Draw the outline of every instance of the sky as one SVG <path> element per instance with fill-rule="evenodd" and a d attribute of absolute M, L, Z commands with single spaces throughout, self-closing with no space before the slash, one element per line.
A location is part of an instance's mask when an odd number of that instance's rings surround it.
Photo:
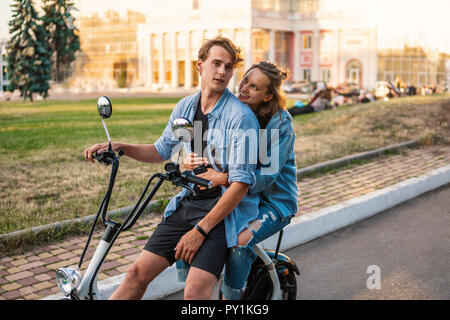
<path fill-rule="evenodd" d="M 378 31 L 379 47 L 386 47 L 392 44 L 398 44 L 406 39 L 413 44 L 423 44 L 450 53 L 450 20 L 447 15 L 450 11 L 450 1 L 444 0 L 344 0 L 349 6 L 353 3 L 359 7 L 366 7 L 372 15 L 372 19 L 377 23 Z M 93 11 L 110 7 L 116 9 L 122 9 L 127 7 L 144 12 L 152 9 L 146 7 L 146 0 L 75 0 L 81 13 Z M 0 39 L 8 37 L 8 21 L 11 17 L 11 10 L 9 6 L 14 0 L 0 0 Z M 177 0 L 180 1 L 191 1 L 189 0 Z M 338 0 L 340 4 L 342 0 Z"/>

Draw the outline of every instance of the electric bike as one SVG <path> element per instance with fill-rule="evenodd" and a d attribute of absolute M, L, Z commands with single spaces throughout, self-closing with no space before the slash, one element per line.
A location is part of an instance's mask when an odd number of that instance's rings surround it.
<path fill-rule="evenodd" d="M 107 211 L 119 165 L 120 157 L 124 154 L 121 150 L 117 152 L 112 151 L 111 140 L 104 120 L 110 117 L 112 113 L 112 103 L 105 95 L 98 99 L 97 106 L 108 140 L 108 150 L 99 154 L 94 154 L 93 158 L 100 163 L 111 166 L 110 180 L 106 193 L 93 222 L 86 244 L 77 267 L 71 268 L 59 268 L 56 272 L 56 278 L 58 286 L 67 299 L 74 300 L 99 300 L 108 298 L 102 296 L 97 284 L 98 273 L 107 255 L 121 232 L 131 229 L 144 211 L 164 181 L 168 181 L 177 186 L 183 187 L 195 194 L 194 190 L 191 186 L 196 185 L 210 189 L 212 186 L 212 182 L 193 175 L 190 171 L 180 172 L 179 163 L 167 162 L 164 167 L 165 173 L 156 173 L 151 176 L 141 196 L 131 211 L 121 223 L 107 218 Z M 276 251 L 264 250 L 255 245 L 254 249 L 258 257 L 252 266 L 243 298 L 250 299 L 295 299 L 297 290 L 295 274 L 299 274 L 298 268 L 289 257 L 279 252 L 279 248 L 283 232 L 280 232 Z M 105 230 L 83 276 L 80 271 L 95 228 L 100 217 L 105 227 Z M 173 120 L 172 127 L 173 135 L 181 142 L 187 143 L 188 139 L 193 137 L 193 125 L 189 120 L 182 118 Z M 154 180 L 156 181 L 149 193 L 148 190 Z"/>

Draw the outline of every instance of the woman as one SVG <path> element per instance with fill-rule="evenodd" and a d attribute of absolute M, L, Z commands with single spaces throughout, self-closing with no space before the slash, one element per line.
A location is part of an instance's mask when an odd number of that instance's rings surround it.
<path fill-rule="evenodd" d="M 252 66 L 245 74 L 240 84 L 238 97 L 240 101 L 248 105 L 256 115 L 260 124 L 260 155 L 265 152 L 269 156 L 265 159 L 260 159 L 255 173 L 257 182 L 249 192 L 254 195 L 258 194 L 260 201 L 258 218 L 250 223 L 248 228 L 241 232 L 238 239 L 238 247 L 232 248 L 225 269 L 225 275 L 222 290 L 225 299 L 239 299 L 256 255 L 253 251 L 252 246 L 276 233 L 289 224 L 291 219 L 297 213 L 297 201 L 298 193 L 296 177 L 296 167 L 294 150 L 295 136 L 292 123 L 292 118 L 286 110 L 286 98 L 281 89 L 281 82 L 287 78 L 287 73 L 271 62 L 263 61 Z M 227 185 L 228 181 L 227 173 L 220 173 L 210 168 L 207 172 L 198 176 L 213 181 L 214 185 Z M 190 154 L 182 163 L 189 171 L 202 164 L 207 164 L 207 159 L 198 157 L 194 154 Z"/>

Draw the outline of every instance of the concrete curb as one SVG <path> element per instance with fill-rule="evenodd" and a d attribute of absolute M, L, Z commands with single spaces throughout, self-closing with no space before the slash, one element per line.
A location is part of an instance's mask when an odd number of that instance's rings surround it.
<path fill-rule="evenodd" d="M 0 240 L 5 241 L 10 241 L 14 239 L 20 239 L 32 234 L 35 235 L 45 232 L 55 232 L 63 229 L 72 225 L 79 224 L 85 225 L 90 224 L 94 221 L 96 215 L 91 215 L 85 217 L 67 220 L 62 221 L 40 226 L 34 227 L 29 229 L 21 230 L 5 234 L 0 234 Z M 112 210 L 107 212 L 107 217 L 111 218 L 124 217 L 130 213 L 134 206 L 131 206 Z M 158 201 L 151 201 L 143 212 L 142 216 L 151 214 L 152 208 L 158 206 Z M 98 220 L 101 220 L 100 216 Z"/>
<path fill-rule="evenodd" d="M 450 164 L 417 177 L 406 180 L 386 188 L 352 199 L 343 202 L 293 219 L 289 226 L 284 229 L 284 233 L 281 250 L 287 250 L 353 224 L 420 195 L 450 183 Z M 160 275 L 148 287 L 143 299 L 159 299 L 182 290 L 185 284 L 177 281 L 175 266 L 171 266 Z M 122 274 L 99 282 L 99 289 L 103 297 L 108 297 L 124 278 L 124 274 Z M 262 247 L 271 249 L 275 248 L 278 234 L 262 242 Z M 57 294 L 43 298 L 47 300 L 57 299 L 63 295 Z"/>
<path fill-rule="evenodd" d="M 405 148 L 409 148 L 417 146 L 419 142 L 417 141 L 411 141 L 403 143 L 390 146 L 337 159 L 321 163 L 297 170 L 297 179 L 329 169 L 341 167 L 356 160 L 369 159 L 377 157 L 386 153 Z M 74 224 L 90 224 L 94 219 L 96 215 L 91 215 L 85 217 L 74 219 L 66 220 L 32 228 L 0 235 L 0 240 L 5 241 L 24 238 L 27 235 L 32 234 L 36 235 L 43 232 L 57 231 Z M 111 218 L 116 217 L 125 217 L 134 207 L 130 206 L 114 210 L 108 212 L 107 216 Z M 156 201 L 151 201 L 143 214 L 151 212 L 151 208 L 158 205 Z"/>

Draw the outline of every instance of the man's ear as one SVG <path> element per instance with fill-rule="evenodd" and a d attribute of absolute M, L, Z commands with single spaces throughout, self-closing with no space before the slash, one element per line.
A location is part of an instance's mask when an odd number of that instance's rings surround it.
<path fill-rule="evenodd" d="M 197 70 L 201 76 L 201 73 L 203 61 L 199 59 L 197 63 Z"/>

